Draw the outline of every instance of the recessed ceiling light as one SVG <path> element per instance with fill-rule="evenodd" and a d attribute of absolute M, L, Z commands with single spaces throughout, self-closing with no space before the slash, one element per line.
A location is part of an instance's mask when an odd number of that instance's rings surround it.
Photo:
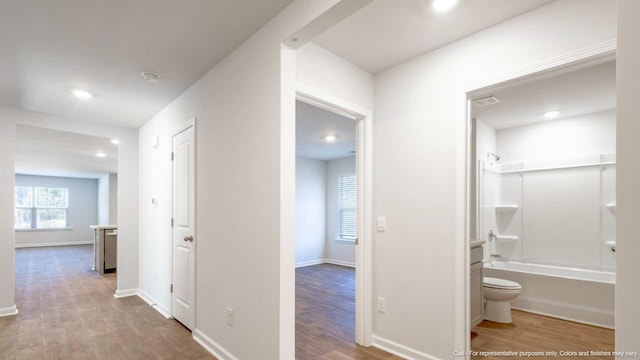
<path fill-rule="evenodd" d="M 73 93 L 77 98 L 85 100 L 92 98 L 93 96 L 92 94 L 86 91 L 78 89 L 74 90 L 73 89 Z"/>
<path fill-rule="evenodd" d="M 546 119 L 551 119 L 555 118 L 560 114 L 559 111 L 555 111 L 549 111 L 543 114 L 543 117 Z"/>
<path fill-rule="evenodd" d="M 110 142 L 115 145 L 117 145 L 121 142 L 117 139 L 111 139 Z"/>
<path fill-rule="evenodd" d="M 150 71 L 143 71 L 142 74 L 143 79 L 151 83 L 157 83 L 160 77 L 157 73 Z"/>
<path fill-rule="evenodd" d="M 97 157 L 102 158 L 106 157 L 106 154 L 103 152 L 96 152 L 95 155 Z"/>
<path fill-rule="evenodd" d="M 325 138 L 326 141 L 329 142 L 333 142 L 338 138 L 334 135 L 327 135 Z"/>
<path fill-rule="evenodd" d="M 458 2 L 458 0 L 433 0 L 432 5 L 433 9 L 439 12 L 443 12 L 449 10 L 455 6 Z"/>

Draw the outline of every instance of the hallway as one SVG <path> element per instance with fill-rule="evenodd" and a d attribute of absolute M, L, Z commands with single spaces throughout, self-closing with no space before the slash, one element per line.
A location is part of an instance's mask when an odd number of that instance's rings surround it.
<path fill-rule="evenodd" d="M 119 299 L 113 297 L 116 285 L 115 274 L 100 276 L 90 270 L 93 254 L 92 245 L 72 246 L 16 249 L 16 304 L 19 310 L 19 315 L 0 318 L 0 359 L 191 359 L 213 359 L 211 355 L 191 338 L 190 332 L 174 321 L 165 318 L 136 296 Z"/>

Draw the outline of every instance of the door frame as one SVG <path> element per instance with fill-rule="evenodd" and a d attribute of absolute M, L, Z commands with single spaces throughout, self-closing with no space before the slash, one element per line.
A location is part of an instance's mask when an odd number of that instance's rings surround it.
<path fill-rule="evenodd" d="M 372 218 L 373 214 L 372 201 L 372 181 L 373 177 L 372 166 L 373 151 L 372 142 L 373 138 L 372 129 L 372 115 L 371 111 L 347 102 L 314 88 L 301 83 L 296 83 L 296 100 L 347 117 L 356 121 L 356 173 L 358 190 L 357 213 L 358 245 L 356 245 L 356 279 L 355 326 L 356 330 L 355 343 L 365 346 L 372 345 Z"/>
<path fill-rule="evenodd" d="M 197 245 L 199 238 L 197 231 L 197 211 L 198 207 L 197 198 L 197 158 L 197 118 L 193 117 L 188 120 L 172 131 L 171 140 L 171 152 L 173 152 L 173 138 L 177 135 L 193 127 L 194 163 L 194 197 L 193 201 L 194 211 L 194 220 L 193 231 L 195 239 L 192 244 L 192 250 L 194 253 L 194 277 L 193 300 L 193 322 L 191 331 L 194 332 L 197 328 L 197 267 L 198 258 Z M 174 261 L 173 230 L 173 225 L 170 226 L 170 243 L 171 263 L 170 261 L 171 275 L 169 286 L 173 285 L 174 271 L 173 265 Z M 171 216 L 173 219 L 174 211 L 174 163 L 171 159 Z M 174 319 L 173 314 L 173 293 L 170 291 L 170 297 L 169 312 L 170 318 Z"/>
<path fill-rule="evenodd" d="M 489 88 L 497 88 L 503 86 L 508 86 L 514 82 L 539 77 L 569 69 L 573 69 L 577 66 L 588 66 L 609 61 L 615 59 L 616 49 L 616 40 L 612 39 L 573 51 L 496 76 L 487 78 L 466 88 L 464 94 L 466 118 L 463 127 L 464 140 L 459 141 L 458 153 L 465 155 L 461 160 L 464 164 L 464 203 L 463 222 L 464 226 L 463 258 L 465 270 L 462 275 L 463 289 L 458 288 L 457 294 L 461 289 L 464 302 L 464 311 L 463 326 L 455 326 L 464 331 L 463 335 L 464 353 L 465 359 L 469 359 L 471 344 L 470 335 L 471 331 L 470 322 L 470 246 L 471 210 L 471 189 L 475 184 L 475 179 L 472 179 L 472 157 L 473 151 L 471 104 L 472 97 Z"/>

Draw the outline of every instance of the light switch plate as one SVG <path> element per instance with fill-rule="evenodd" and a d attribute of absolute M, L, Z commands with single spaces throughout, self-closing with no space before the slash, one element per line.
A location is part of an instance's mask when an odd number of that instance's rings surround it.
<path fill-rule="evenodd" d="M 376 229 L 378 232 L 382 232 L 386 231 L 386 217 L 384 216 L 378 216 L 377 219 Z"/>

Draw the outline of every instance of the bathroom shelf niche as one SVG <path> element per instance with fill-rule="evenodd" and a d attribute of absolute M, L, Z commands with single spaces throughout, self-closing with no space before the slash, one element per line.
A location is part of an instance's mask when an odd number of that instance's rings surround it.
<path fill-rule="evenodd" d="M 519 209 L 519 205 L 495 205 L 494 207 L 497 212 L 502 212 L 515 211 Z"/>
<path fill-rule="evenodd" d="M 506 241 L 515 241 L 519 240 L 519 237 L 517 236 L 501 235 L 497 235 L 496 238 L 497 240 Z"/>

